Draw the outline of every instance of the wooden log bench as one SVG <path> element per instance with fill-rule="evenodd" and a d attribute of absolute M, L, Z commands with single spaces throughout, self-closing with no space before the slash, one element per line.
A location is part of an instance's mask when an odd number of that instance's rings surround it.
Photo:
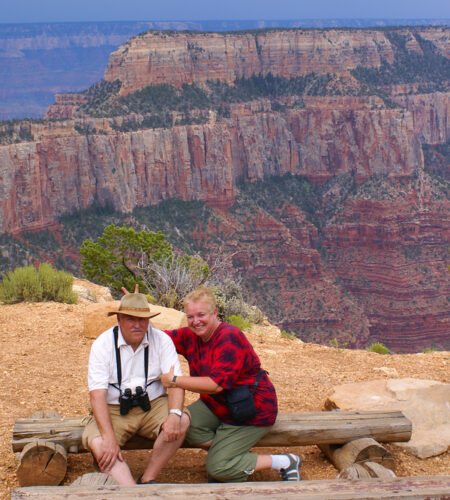
<path fill-rule="evenodd" d="M 45 486 L 17 488 L 12 491 L 11 500 L 25 499 L 48 500 L 76 499 L 95 500 L 122 498 L 131 499 L 156 498 L 160 500 L 215 499 L 239 500 L 243 498 L 247 500 L 300 499 L 316 500 L 397 499 L 423 500 L 428 499 L 448 499 L 450 490 L 450 476 L 431 476 L 427 477 L 409 477 L 379 478 L 352 480 L 343 479 L 337 480 L 315 480 L 298 482 L 256 482 L 217 484 L 162 484 L 127 486 L 106 485 L 94 486 L 73 485 L 69 486 Z"/>
<path fill-rule="evenodd" d="M 351 441 L 368 438 L 381 442 L 394 442 L 407 441 L 411 438 L 412 424 L 401 412 L 395 411 L 386 412 L 380 411 L 337 411 L 325 412 L 281 413 L 268 434 L 257 443 L 255 447 L 284 447 L 314 445 L 328 446 L 345 444 Z M 16 420 L 13 430 L 12 448 L 15 453 L 21 452 L 19 459 L 18 478 L 22 486 L 59 484 L 64 477 L 67 466 L 67 458 L 63 451 L 71 453 L 86 452 L 80 440 L 87 418 L 49 416 L 45 418 L 22 418 Z M 153 442 L 139 436 L 134 436 L 125 444 L 124 449 L 152 449 Z M 362 453 L 361 449 L 356 453 L 346 453 L 350 457 L 366 455 L 366 460 L 382 462 L 386 457 L 383 449 L 375 453 Z M 322 448 L 333 462 L 333 448 Z M 355 459 L 341 461 L 343 467 L 351 465 Z M 367 448 L 375 449 L 371 441 Z M 385 460 L 385 466 L 390 461 Z"/>
<path fill-rule="evenodd" d="M 412 429 L 412 423 L 399 411 L 351 411 L 338 410 L 329 412 L 315 412 L 279 413 L 275 424 L 267 435 L 262 438 L 255 446 L 262 447 L 273 447 L 296 446 L 327 444 L 344 444 L 349 441 L 361 438 L 370 437 L 379 442 L 402 442 L 410 440 Z M 87 418 L 75 417 L 51 417 L 49 418 L 21 418 L 17 419 L 13 428 L 12 448 L 14 452 L 20 452 L 29 443 L 37 439 L 46 440 L 62 445 L 69 453 L 76 453 L 86 451 L 82 446 L 81 437 Z M 152 448 L 153 443 L 149 440 L 135 435 L 125 444 L 124 449 L 147 449 Z"/>

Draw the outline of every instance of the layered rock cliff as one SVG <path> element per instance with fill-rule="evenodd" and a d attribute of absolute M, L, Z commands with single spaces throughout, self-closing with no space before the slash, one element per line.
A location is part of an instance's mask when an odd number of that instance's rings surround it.
<path fill-rule="evenodd" d="M 236 78 L 248 77 L 254 74 L 266 74 L 270 72 L 275 75 L 288 78 L 313 72 L 321 74 L 332 73 L 346 75 L 359 65 L 371 67 L 380 65 L 383 59 L 392 64 L 395 55 L 393 44 L 382 30 L 281 30 L 263 32 L 219 34 L 215 33 L 198 34 L 151 32 L 134 37 L 112 54 L 105 72 L 105 81 L 121 80 L 122 84 L 121 94 L 126 94 L 152 84 L 169 83 L 175 86 L 217 80 L 233 83 Z M 407 49 L 422 54 L 422 50 L 413 33 L 419 33 L 424 39 L 432 41 L 436 47 L 444 56 L 449 57 L 448 30 L 444 27 L 431 29 L 419 28 L 413 32 L 409 29 L 395 30 L 399 35 L 407 37 Z"/>
<path fill-rule="evenodd" d="M 383 110 L 351 109 L 343 103 L 328 101 L 316 107 L 314 103 L 302 110 L 293 110 L 286 113 L 262 113 L 238 116 L 213 124 L 102 135 L 81 135 L 75 132 L 62 136 L 46 133 L 39 142 L 14 144 L 0 148 L 1 189 L 0 210 L 1 231 L 15 233 L 25 230 L 43 228 L 54 222 L 56 217 L 68 211 L 85 209 L 95 201 L 112 204 L 119 211 L 130 212 L 137 206 L 154 204 L 166 198 L 199 199 L 212 206 L 229 207 L 234 201 L 236 180 L 254 181 L 288 173 L 304 175 L 313 180 L 322 182 L 333 176 L 351 171 L 362 181 L 374 175 L 411 176 L 423 163 L 421 147 L 414 132 L 411 115 L 403 110 Z"/>
<path fill-rule="evenodd" d="M 190 233 L 177 229 L 179 237 L 193 242 L 194 249 L 207 256 L 219 247 L 234 254 L 234 265 L 244 276 L 248 292 L 273 320 L 307 340 L 327 343 L 334 340 L 361 348 L 371 341 L 381 341 L 397 351 L 407 351 L 435 345 L 448 347 L 448 286 L 445 264 L 449 235 L 448 186 L 442 178 L 429 176 L 424 167 L 424 146 L 437 148 L 448 143 L 450 132 L 449 102 L 444 58 L 448 56 L 448 28 L 397 29 L 393 34 L 375 30 L 294 30 L 231 34 L 149 33 L 133 38 L 112 55 L 105 73 L 106 84 L 84 93 L 58 96 L 47 116 L 61 119 L 40 124 L 20 123 L 0 129 L 0 232 L 19 236 L 25 231 L 52 230 L 57 245 L 69 244 L 55 224 L 61 215 L 95 206 L 113 207 L 128 223 L 143 224 L 134 211 L 170 199 L 199 200 L 213 209 L 214 218 L 193 213 Z M 272 79 L 258 81 L 262 85 L 281 85 L 314 72 L 298 93 L 269 94 L 250 99 L 233 98 L 217 103 L 217 94 L 208 97 L 209 80 L 220 80 L 227 91 L 251 76 L 271 73 Z M 187 92 L 206 92 L 198 109 L 174 107 L 165 112 L 165 125 L 154 125 L 154 111 L 142 113 L 136 108 L 136 95 L 164 82 L 165 97 L 178 95 L 168 85 Z M 290 191 L 297 179 L 307 179 L 314 193 Z M 427 56 L 435 62 L 434 72 L 425 73 L 420 66 Z M 440 154 L 439 172 L 449 168 L 447 156 Z M 290 175 L 282 189 L 270 183 Z M 73 241 L 67 255 L 72 256 L 81 241 Z M 176 125 L 200 117 L 202 124 Z M 260 201 L 260 191 L 246 192 L 253 185 L 266 194 Z M 406 67 L 410 72 L 404 82 L 400 76 Z M 135 131 L 120 132 L 126 124 Z M 117 110 L 124 108 L 127 115 L 119 116 Z M 372 86 L 370 77 L 382 83 Z"/>

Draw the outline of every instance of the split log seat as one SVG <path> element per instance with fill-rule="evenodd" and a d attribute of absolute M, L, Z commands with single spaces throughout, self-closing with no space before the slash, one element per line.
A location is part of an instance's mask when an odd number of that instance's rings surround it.
<path fill-rule="evenodd" d="M 337 410 L 326 412 L 311 412 L 279 413 L 276 422 L 267 435 L 262 438 L 255 446 L 260 447 L 277 447 L 330 444 L 344 444 L 350 441 L 361 438 L 372 438 L 379 442 L 402 442 L 410 440 L 412 429 L 412 423 L 399 411 L 352 411 Z M 81 440 L 82 433 L 86 422 L 86 418 L 74 417 L 54 417 L 50 418 L 23 418 L 17 419 L 13 428 L 12 448 L 14 452 L 20 452 L 29 443 L 38 439 L 50 441 L 61 445 L 70 453 L 84 452 Z M 152 449 L 153 442 L 149 440 L 135 435 L 125 444 L 124 449 Z"/>
<path fill-rule="evenodd" d="M 98 500 L 121 498 L 131 499 L 156 498 L 160 500 L 215 499 L 239 500 L 243 498 L 247 500 L 300 499 L 318 500 L 395 499 L 448 499 L 450 490 L 450 476 L 430 476 L 426 477 L 403 477 L 350 480 L 345 479 L 304 481 L 300 482 L 256 482 L 217 484 L 160 484 L 129 486 L 106 485 L 100 486 L 39 486 L 13 489 L 11 497 L 12 500 L 24 499 L 49 500 L 75 499 Z"/>

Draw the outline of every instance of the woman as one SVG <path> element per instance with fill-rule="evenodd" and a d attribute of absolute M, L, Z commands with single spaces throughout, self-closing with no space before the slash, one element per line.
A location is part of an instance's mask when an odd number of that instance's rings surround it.
<path fill-rule="evenodd" d="M 187 318 L 188 327 L 165 332 L 172 338 L 178 353 L 183 355 L 189 363 L 190 376 L 174 376 L 173 370 L 161 376 L 161 381 L 166 388 L 177 387 L 201 394 L 199 399 L 188 407 L 191 417 L 191 425 L 186 436 L 186 442 L 208 450 L 206 465 L 207 471 L 212 481 L 229 482 L 245 481 L 249 475 L 256 471 L 268 469 L 280 470 L 283 481 L 301 481 L 299 470 L 301 463 L 301 458 L 293 454 L 277 455 L 257 455 L 248 451 L 269 431 L 277 416 L 277 399 L 275 390 L 266 373 L 261 368 L 259 359 L 245 335 L 237 328 L 218 319 L 214 295 L 205 288 L 199 288 L 188 294 L 184 300 L 184 306 Z M 238 422 L 232 418 L 225 399 L 226 392 L 240 385 L 254 386 L 257 381 L 257 386 L 253 393 L 256 412 L 254 416 L 243 422 Z"/>

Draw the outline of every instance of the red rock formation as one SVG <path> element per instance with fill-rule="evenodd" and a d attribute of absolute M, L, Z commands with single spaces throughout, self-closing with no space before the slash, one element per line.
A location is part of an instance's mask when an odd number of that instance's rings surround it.
<path fill-rule="evenodd" d="M 361 181 L 373 175 L 409 176 L 423 163 L 420 145 L 415 137 L 410 114 L 401 110 L 351 110 L 327 100 L 326 105 L 289 111 L 286 116 L 278 113 L 262 113 L 236 116 L 232 119 L 209 125 L 187 126 L 104 135 L 70 135 L 74 128 L 65 129 L 59 124 L 61 136 L 52 129 L 46 129 L 40 142 L 16 144 L 0 147 L 0 165 L 3 182 L 0 203 L 1 222 L 0 230 L 14 233 L 29 229 L 46 227 L 64 212 L 86 208 L 95 200 L 111 202 L 118 210 L 127 212 L 139 205 L 150 205 L 171 197 L 202 200 L 212 206 L 229 207 L 234 200 L 236 179 L 253 181 L 288 173 L 305 175 L 314 180 L 324 181 L 334 175 L 353 171 Z"/>
<path fill-rule="evenodd" d="M 119 79 L 123 84 L 121 92 L 126 94 L 152 84 L 169 83 L 179 87 L 183 84 L 200 83 L 210 80 L 220 80 L 232 84 L 236 78 L 269 73 L 288 78 L 313 72 L 321 74 L 332 73 L 345 75 L 358 65 L 379 66 L 382 58 L 392 63 L 394 57 L 394 50 L 384 31 L 372 30 L 296 30 L 244 33 L 216 33 L 150 32 L 134 37 L 112 54 L 105 72 L 105 80 L 112 81 Z M 449 58 L 448 37 L 446 27 L 438 28 L 419 28 L 413 30 L 424 38 L 433 41 L 445 56 Z M 409 39 L 407 49 L 422 52 L 410 29 L 397 31 Z"/>
<path fill-rule="evenodd" d="M 197 83 L 218 79 L 232 84 L 236 78 L 271 72 L 276 75 L 288 78 L 312 72 L 321 73 L 344 73 L 360 64 L 371 66 L 379 65 L 382 57 L 389 61 L 393 61 L 393 52 L 390 42 L 382 31 L 370 30 L 353 31 L 337 30 L 318 31 L 314 30 L 287 30 L 266 32 L 221 34 L 215 33 L 194 34 L 179 32 L 175 33 L 151 32 L 133 38 L 112 54 L 105 72 L 105 80 L 112 81 L 119 79 L 123 84 L 121 92 L 126 94 L 151 84 L 167 83 L 177 86 L 187 83 Z"/>
<path fill-rule="evenodd" d="M 73 117 L 75 112 L 80 105 L 87 102 L 87 98 L 83 94 L 75 93 L 67 93 L 63 94 L 55 94 L 55 103 L 50 106 L 45 114 L 45 118 L 51 119 L 54 118 L 63 118 L 65 119 Z"/>
<path fill-rule="evenodd" d="M 376 199 L 358 199 L 347 203 L 339 217 L 339 222 L 326 227 L 325 232 L 329 258 L 328 263 L 334 274 L 345 283 L 345 288 L 358 298 L 358 303 L 368 317 L 370 324 L 370 337 L 372 342 L 382 342 L 397 352 L 410 352 L 414 347 L 447 346 L 449 342 L 450 322 L 447 299 L 450 292 L 446 266 L 447 246 L 450 236 L 450 226 L 449 221 L 450 201 L 431 196 L 431 181 L 425 177 L 424 182 L 426 186 L 424 199 L 420 199 L 419 191 L 408 183 L 396 190 L 392 189 Z M 383 185 L 378 185 L 377 190 L 383 193 Z"/>
<path fill-rule="evenodd" d="M 412 126 L 416 135 L 421 143 L 434 144 L 447 142 L 450 138 L 450 105 L 449 94 L 444 92 L 436 92 L 431 94 L 424 94 L 397 96 L 395 100 L 407 109 L 412 114 Z"/>

